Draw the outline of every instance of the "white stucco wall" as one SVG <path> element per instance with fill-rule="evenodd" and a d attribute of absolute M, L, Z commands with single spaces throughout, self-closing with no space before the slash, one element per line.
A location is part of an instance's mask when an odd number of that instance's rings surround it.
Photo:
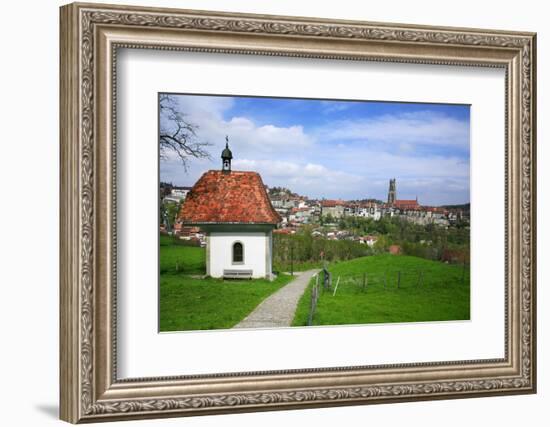
<path fill-rule="evenodd" d="M 232 269 L 253 270 L 253 278 L 259 278 L 266 277 L 266 272 L 271 273 L 271 257 L 270 253 L 271 249 L 270 232 L 211 232 L 209 235 L 207 252 L 209 257 L 208 264 L 208 274 L 213 277 L 223 277 L 223 269 Z M 232 245 L 238 241 L 243 244 L 244 254 L 244 259 L 242 264 L 232 264 Z"/>

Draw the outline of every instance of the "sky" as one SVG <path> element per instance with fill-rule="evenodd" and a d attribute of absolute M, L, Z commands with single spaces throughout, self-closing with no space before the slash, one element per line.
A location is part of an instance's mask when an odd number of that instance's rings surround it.
<path fill-rule="evenodd" d="M 397 178 L 397 199 L 418 199 L 420 204 L 433 206 L 468 203 L 470 196 L 470 107 L 466 105 L 273 98 L 191 95 L 172 95 L 188 121 L 198 126 L 197 138 L 211 144 L 208 148 L 212 159 L 191 159 L 187 173 L 178 158 L 173 154 L 160 162 L 160 181 L 191 187 L 206 170 L 221 169 L 221 154 L 227 134 L 233 155 L 232 170 L 258 171 L 267 186 L 283 186 L 299 194 L 314 198 L 353 200 L 371 198 L 386 200 L 390 178 Z"/>

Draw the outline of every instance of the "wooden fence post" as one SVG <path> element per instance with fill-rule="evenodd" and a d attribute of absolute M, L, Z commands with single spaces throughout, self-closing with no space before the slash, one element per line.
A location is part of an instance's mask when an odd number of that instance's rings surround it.
<path fill-rule="evenodd" d="M 333 296 L 335 296 L 335 294 L 336 294 L 340 279 L 340 276 L 338 276 L 335 288 L 334 289 Z"/>
<path fill-rule="evenodd" d="M 422 284 L 423 278 L 423 271 L 420 271 L 419 276 L 417 283 L 417 286 Z"/>
<path fill-rule="evenodd" d="M 294 274 L 293 265 L 293 260 L 294 256 L 293 252 L 294 246 L 291 244 L 290 250 L 291 254 L 290 259 L 291 257 L 290 271 L 291 269 L 291 276 L 295 275 Z"/>
<path fill-rule="evenodd" d="M 310 310 L 309 312 L 307 325 L 311 327 L 313 320 L 316 309 L 317 302 L 318 296 L 318 288 L 317 283 L 316 285 L 312 287 L 311 297 L 310 302 Z"/>

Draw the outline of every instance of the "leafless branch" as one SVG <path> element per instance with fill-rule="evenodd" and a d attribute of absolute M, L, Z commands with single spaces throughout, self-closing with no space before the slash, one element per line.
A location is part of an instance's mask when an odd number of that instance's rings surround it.
<path fill-rule="evenodd" d="M 213 144 L 206 141 L 201 141 L 197 135 L 198 125 L 189 122 L 185 114 L 180 111 L 179 106 L 173 95 L 162 94 L 159 99 L 160 120 L 159 147 L 160 155 L 161 159 L 168 159 L 170 152 L 174 152 L 181 161 L 183 166 L 186 171 L 188 170 L 190 157 L 211 159 L 211 155 L 206 149 Z"/>

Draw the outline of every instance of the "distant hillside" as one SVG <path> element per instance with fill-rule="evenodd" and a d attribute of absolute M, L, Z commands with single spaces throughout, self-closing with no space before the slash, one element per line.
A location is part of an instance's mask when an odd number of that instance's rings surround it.
<path fill-rule="evenodd" d="M 440 207 L 442 207 L 449 210 L 458 209 L 468 212 L 470 211 L 470 203 L 465 203 L 467 204 L 453 205 L 444 205 Z"/>
<path fill-rule="evenodd" d="M 370 203 L 383 204 L 384 202 L 382 200 L 373 198 L 367 198 L 369 199 L 363 199 L 358 201 L 361 203 Z"/>
<path fill-rule="evenodd" d="M 268 187 L 268 192 L 269 196 L 279 196 L 294 197 L 298 197 L 298 194 L 293 192 L 289 189 L 285 187 L 281 187 L 275 186 L 277 187 Z"/>

